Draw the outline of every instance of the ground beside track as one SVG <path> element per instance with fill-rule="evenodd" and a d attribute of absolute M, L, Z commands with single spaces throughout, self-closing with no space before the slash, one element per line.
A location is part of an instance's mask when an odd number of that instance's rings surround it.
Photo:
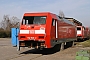
<path fill-rule="evenodd" d="M 71 47 L 66 49 L 62 51 L 53 51 L 53 49 L 51 49 L 37 50 L 33 49 L 31 50 L 27 48 L 24 49 L 23 47 L 21 51 L 17 51 L 17 48 L 16 47 L 12 47 L 11 43 L 11 39 L 9 38 L 0 38 L 0 60 L 75 60 L 76 53 L 78 50 L 85 49 L 90 49 L 89 47 L 85 48 L 77 46 Z"/>

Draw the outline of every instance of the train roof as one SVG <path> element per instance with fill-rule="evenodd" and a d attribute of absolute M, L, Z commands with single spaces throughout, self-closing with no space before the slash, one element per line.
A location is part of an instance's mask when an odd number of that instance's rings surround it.
<path fill-rule="evenodd" d="M 75 24 L 64 18 L 59 18 L 61 17 L 57 15 L 49 12 L 27 12 L 29 13 L 25 13 L 24 16 L 48 16 L 46 15 L 50 14 L 50 16 L 56 19 L 67 23 L 72 25 L 76 25 Z"/>
<path fill-rule="evenodd" d="M 30 13 L 25 13 L 24 16 L 46 16 L 50 15 L 52 18 L 59 19 L 59 17 L 57 15 L 50 12 L 28 12 Z"/>
<path fill-rule="evenodd" d="M 25 13 L 24 16 L 36 16 L 34 15 L 39 16 L 40 15 L 41 16 L 45 16 L 49 14 L 53 14 L 49 12 L 27 12 L 29 13 Z"/>
<path fill-rule="evenodd" d="M 78 26 L 82 26 L 82 23 L 79 21 L 73 18 L 68 18 L 66 17 L 64 18 L 74 23 Z"/>
<path fill-rule="evenodd" d="M 75 24 L 65 19 L 63 19 L 65 23 L 66 21 L 68 24 L 75 25 Z"/>

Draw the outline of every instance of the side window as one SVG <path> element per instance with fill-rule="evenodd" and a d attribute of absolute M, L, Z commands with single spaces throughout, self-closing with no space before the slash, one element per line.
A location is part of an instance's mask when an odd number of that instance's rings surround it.
<path fill-rule="evenodd" d="M 55 19 L 52 19 L 52 26 L 55 26 Z"/>

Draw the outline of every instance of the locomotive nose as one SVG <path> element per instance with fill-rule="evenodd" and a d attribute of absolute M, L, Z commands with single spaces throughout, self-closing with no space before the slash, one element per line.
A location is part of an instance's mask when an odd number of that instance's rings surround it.
<path fill-rule="evenodd" d="M 34 28 L 34 26 L 31 26 L 31 28 Z"/>
<path fill-rule="evenodd" d="M 20 33 L 19 36 L 20 34 L 20 39 L 23 40 L 41 40 L 39 41 L 45 40 L 45 34 L 46 36 L 45 29 L 45 25 L 33 25 L 29 26 L 31 25 L 27 25 L 23 28 L 25 29 L 20 29 Z"/>

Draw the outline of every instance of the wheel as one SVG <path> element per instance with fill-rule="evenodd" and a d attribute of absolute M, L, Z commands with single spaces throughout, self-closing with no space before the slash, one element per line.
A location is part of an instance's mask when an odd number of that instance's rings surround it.
<path fill-rule="evenodd" d="M 74 41 L 72 41 L 72 48 L 74 45 Z"/>
<path fill-rule="evenodd" d="M 61 43 L 61 45 L 60 50 L 64 50 L 64 43 Z"/>

